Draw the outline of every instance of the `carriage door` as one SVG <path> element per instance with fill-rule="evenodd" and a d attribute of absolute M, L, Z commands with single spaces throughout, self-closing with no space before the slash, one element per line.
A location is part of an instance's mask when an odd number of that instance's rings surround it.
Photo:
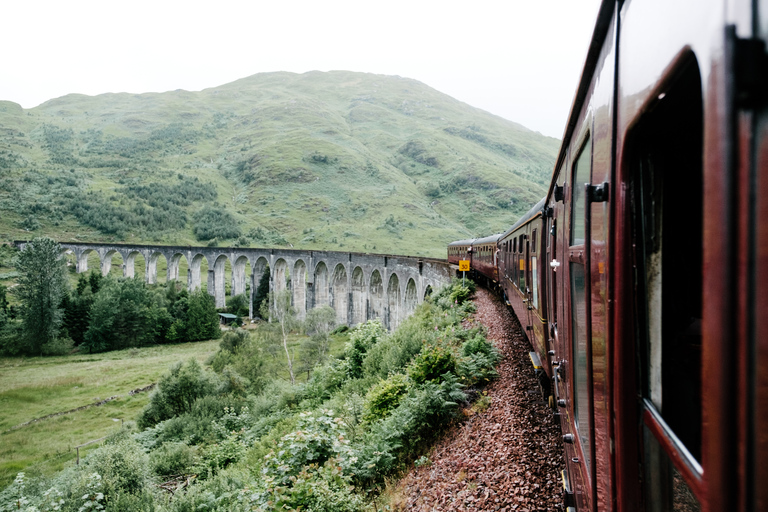
<path fill-rule="evenodd" d="M 570 207 L 571 219 L 568 258 L 570 286 L 570 347 L 568 375 L 571 381 L 570 390 L 570 408 L 569 429 L 573 437 L 567 438 L 573 443 L 572 450 L 568 450 L 568 465 L 575 485 L 576 499 L 579 508 L 590 509 L 589 499 L 592 477 L 593 456 L 592 421 L 591 335 L 590 314 L 589 245 L 589 204 L 587 193 L 590 186 L 592 145 L 588 133 L 579 150 L 572 171 Z"/>
<path fill-rule="evenodd" d="M 636 344 L 639 362 L 639 408 L 642 422 L 641 453 L 643 468 L 641 476 L 646 510 L 656 512 L 677 510 L 696 511 L 704 494 L 701 460 L 702 420 L 702 349 L 703 207 L 702 127 L 703 122 L 701 84 L 698 66 L 691 56 L 658 104 L 641 119 L 628 138 L 631 170 L 633 239 L 635 250 L 634 288 Z"/>

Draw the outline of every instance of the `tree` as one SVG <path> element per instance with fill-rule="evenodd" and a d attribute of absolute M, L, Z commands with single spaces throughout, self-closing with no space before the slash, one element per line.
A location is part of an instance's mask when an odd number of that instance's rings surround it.
<path fill-rule="evenodd" d="M 307 372 L 308 376 L 311 370 L 314 366 L 323 362 L 328 355 L 330 340 L 330 333 L 335 326 L 336 320 L 336 312 L 331 306 L 319 306 L 308 311 L 305 323 L 305 328 L 308 338 L 303 339 L 300 349 L 302 364 L 301 370 Z"/>
<path fill-rule="evenodd" d="M 144 283 L 138 279 L 123 279 L 117 280 L 109 277 L 101 281 L 101 288 L 95 296 L 91 312 L 91 321 L 85 336 L 84 346 L 92 352 L 98 352 L 140 346 L 154 341 L 154 323 L 156 306 Z"/>
<path fill-rule="evenodd" d="M 41 353 L 43 345 L 56 339 L 62 322 L 63 312 L 60 308 L 62 297 L 69 291 L 64 260 L 60 258 L 61 246 L 51 238 L 37 237 L 27 244 L 24 251 L 19 254 L 16 267 L 20 274 L 18 281 L 17 294 L 22 304 L 21 314 L 25 347 L 29 353 Z"/>
<path fill-rule="evenodd" d="M 289 290 L 284 290 L 276 294 L 270 292 L 268 301 L 262 303 L 261 314 L 262 318 L 269 318 L 270 324 L 274 325 L 279 335 L 285 352 L 291 383 L 295 385 L 295 378 L 293 368 L 293 358 L 288 348 L 288 335 L 292 331 L 299 325 L 294 308 L 291 303 L 291 294 Z M 270 326 L 265 326 L 268 330 Z"/>
<path fill-rule="evenodd" d="M 6 292 L 7 294 L 7 287 L 4 285 L 0 284 L 0 313 L 5 314 L 7 309 L 8 304 L 7 299 Z"/>
<path fill-rule="evenodd" d="M 270 269 L 268 265 L 265 268 L 255 292 L 253 302 L 253 309 L 254 313 L 260 314 L 262 308 L 262 304 L 268 299 L 269 293 Z"/>
<path fill-rule="evenodd" d="M 187 312 L 186 333 L 188 341 L 198 341 L 219 338 L 221 333 L 218 313 L 215 306 L 215 299 L 210 295 L 198 289 L 189 296 L 189 306 Z"/>

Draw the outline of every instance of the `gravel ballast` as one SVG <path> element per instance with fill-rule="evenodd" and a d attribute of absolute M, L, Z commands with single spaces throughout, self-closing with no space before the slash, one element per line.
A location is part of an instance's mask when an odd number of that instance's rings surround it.
<path fill-rule="evenodd" d="M 431 464 L 413 469 L 399 484 L 397 509 L 413 511 L 543 511 L 562 510 L 560 472 L 564 465 L 561 432 L 558 419 L 546 405 L 541 395 L 528 354 L 531 349 L 517 320 L 499 298 L 479 287 L 473 300 L 478 310 L 471 321 L 482 323 L 488 330 L 488 338 L 500 351 L 503 358 L 498 367 L 499 378 L 485 389 L 491 404 L 485 412 L 470 415 L 467 420 L 453 428 L 439 441 L 429 456 Z"/>

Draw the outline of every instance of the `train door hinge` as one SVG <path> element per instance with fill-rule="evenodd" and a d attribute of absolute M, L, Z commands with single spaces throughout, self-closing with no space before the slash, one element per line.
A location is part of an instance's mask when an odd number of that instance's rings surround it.
<path fill-rule="evenodd" d="M 735 98 L 738 106 L 742 108 L 753 108 L 765 103 L 768 98 L 768 55 L 765 42 L 761 39 L 755 38 L 739 38 L 736 34 L 734 26 L 729 26 L 728 35 L 733 41 L 734 60 L 733 65 L 735 80 Z"/>

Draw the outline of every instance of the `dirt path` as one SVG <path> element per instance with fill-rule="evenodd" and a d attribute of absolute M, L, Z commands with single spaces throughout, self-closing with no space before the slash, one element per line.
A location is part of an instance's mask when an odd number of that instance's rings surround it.
<path fill-rule="evenodd" d="M 413 469 L 399 484 L 399 510 L 420 511 L 544 511 L 561 510 L 560 470 L 563 466 L 561 432 L 558 421 L 541 397 L 528 355 L 530 348 L 518 322 L 497 297 L 479 288 L 475 300 L 477 311 L 474 320 L 487 326 L 489 337 L 502 353 L 503 359 L 498 368 L 499 378 L 486 389 L 492 403 L 486 411 L 474 416 L 448 433 L 436 446 L 430 455 L 431 465 Z"/>

